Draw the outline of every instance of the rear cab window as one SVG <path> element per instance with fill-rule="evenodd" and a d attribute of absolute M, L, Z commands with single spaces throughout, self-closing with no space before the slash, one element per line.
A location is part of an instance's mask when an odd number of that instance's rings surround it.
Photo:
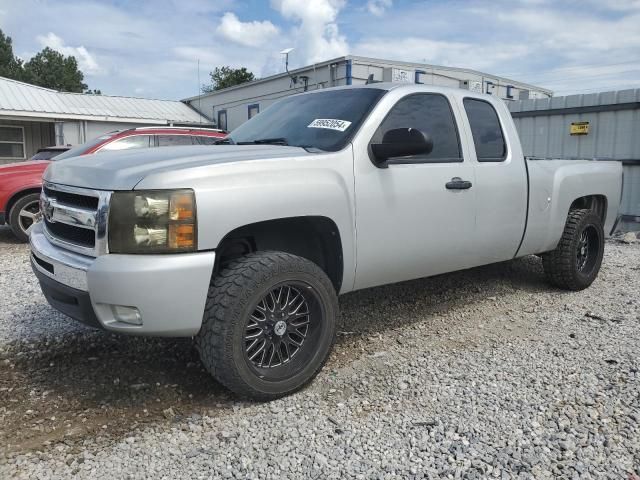
<path fill-rule="evenodd" d="M 476 152 L 476 157 L 479 162 L 501 162 L 505 160 L 507 155 L 507 146 L 497 113 L 493 106 L 488 102 L 483 100 L 471 98 L 464 98 L 463 103 L 471 129 Z"/>

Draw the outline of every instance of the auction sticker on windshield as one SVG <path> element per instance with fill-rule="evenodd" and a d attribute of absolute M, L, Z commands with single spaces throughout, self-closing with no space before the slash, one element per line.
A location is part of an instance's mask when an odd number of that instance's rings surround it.
<path fill-rule="evenodd" d="M 314 119 L 308 126 L 308 128 L 319 128 L 335 130 L 343 132 L 350 126 L 352 122 L 343 120 L 335 119 Z"/>

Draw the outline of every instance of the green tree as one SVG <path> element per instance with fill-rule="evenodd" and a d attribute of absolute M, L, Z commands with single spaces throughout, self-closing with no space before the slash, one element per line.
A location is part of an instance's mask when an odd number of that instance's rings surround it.
<path fill-rule="evenodd" d="M 16 80 L 24 80 L 23 70 L 22 61 L 14 55 L 11 37 L 7 36 L 0 29 L 0 76 Z"/>
<path fill-rule="evenodd" d="M 32 84 L 63 91 L 81 93 L 87 89 L 87 85 L 83 83 L 84 77 L 83 73 L 78 69 L 78 64 L 76 58 L 72 56 L 66 57 L 60 53 L 48 47 L 46 47 L 24 64 L 25 81 Z"/>
<path fill-rule="evenodd" d="M 202 89 L 203 93 L 207 93 L 240 84 L 252 81 L 256 79 L 255 75 L 244 67 L 236 69 L 226 66 L 217 67 L 210 73 L 211 81 L 211 85 L 203 85 Z"/>

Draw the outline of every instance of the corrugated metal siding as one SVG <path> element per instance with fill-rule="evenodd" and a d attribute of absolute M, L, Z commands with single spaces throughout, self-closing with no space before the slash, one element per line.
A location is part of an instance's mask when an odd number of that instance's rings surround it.
<path fill-rule="evenodd" d="M 27 125 L 25 126 L 26 148 L 26 157 L 31 158 L 36 153 L 38 149 L 49 146 L 55 145 L 54 124 L 52 123 L 38 122 L 23 122 Z"/>
<path fill-rule="evenodd" d="M 636 103 L 640 103 L 640 89 L 620 91 L 532 100 L 510 102 L 509 106 L 521 138 L 525 154 L 531 156 L 569 158 L 595 158 L 629 160 L 640 160 L 640 108 L 631 108 Z M 570 123 L 588 121 L 590 125 L 589 135 L 573 136 L 569 134 Z M 601 107 L 601 111 L 579 111 L 590 107 Z M 628 104 L 630 109 L 618 109 Z M 570 113 L 553 112 L 559 109 Z"/>
<path fill-rule="evenodd" d="M 522 142 L 524 153 L 529 156 L 573 159 L 577 158 L 614 159 L 624 162 L 624 174 L 623 195 L 620 213 L 632 220 L 640 221 L 640 89 L 626 90 L 511 102 L 509 106 Z M 571 122 L 588 121 L 590 125 L 588 135 L 570 135 L 569 131 Z M 627 221 L 626 228 L 639 229 L 640 224 L 636 223 L 633 227 Z"/>
<path fill-rule="evenodd" d="M 14 115 L 18 112 L 34 114 L 42 114 L 43 118 L 50 115 L 65 116 L 82 116 L 89 120 L 96 119 L 100 120 L 139 119 L 142 123 L 152 121 L 166 123 L 209 123 L 209 119 L 183 103 L 178 101 L 159 100 L 101 95 L 91 95 L 66 93 L 31 85 L 0 77 L 0 114 Z"/>
<path fill-rule="evenodd" d="M 624 167 L 624 176 L 623 195 L 621 207 L 621 214 L 628 216 L 637 217 L 640 221 L 640 163 L 636 164 L 626 164 Z"/>

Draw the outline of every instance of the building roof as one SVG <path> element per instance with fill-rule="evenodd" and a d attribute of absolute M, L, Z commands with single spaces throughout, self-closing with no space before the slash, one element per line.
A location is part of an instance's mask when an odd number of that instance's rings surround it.
<path fill-rule="evenodd" d="M 141 98 L 61 92 L 5 78 L 0 76 L 0 115 L 6 117 L 54 120 L 90 120 L 164 125 L 171 124 L 210 124 L 212 121 L 181 101 L 147 99 Z"/>
<path fill-rule="evenodd" d="M 508 104 L 510 111 L 514 113 L 522 113 L 522 116 L 538 116 L 552 114 L 554 110 L 562 110 L 568 113 L 607 111 L 603 106 L 610 107 L 614 105 L 629 104 L 622 107 L 615 107 L 619 110 L 627 109 L 636 109 L 640 107 L 640 88 L 630 89 L 577 94 L 547 98 L 537 99 L 531 99 L 515 101 Z"/>
<path fill-rule="evenodd" d="M 305 66 L 296 69 L 262 78 L 248 82 L 186 98 L 181 101 L 186 102 L 192 102 L 197 99 L 216 95 L 219 93 L 242 88 L 268 82 L 280 78 L 294 76 L 314 68 L 318 69 L 329 65 L 348 61 L 349 60 L 359 63 L 366 63 L 396 65 L 414 68 L 424 69 L 430 72 L 433 71 L 445 71 L 465 73 L 475 75 L 479 75 L 491 80 L 497 80 L 506 83 L 517 84 L 519 87 L 542 92 L 552 96 L 552 91 L 548 89 L 511 79 L 466 68 L 444 66 L 422 63 L 416 63 L 397 60 L 391 60 L 374 58 L 351 55 L 344 56 Z"/>

